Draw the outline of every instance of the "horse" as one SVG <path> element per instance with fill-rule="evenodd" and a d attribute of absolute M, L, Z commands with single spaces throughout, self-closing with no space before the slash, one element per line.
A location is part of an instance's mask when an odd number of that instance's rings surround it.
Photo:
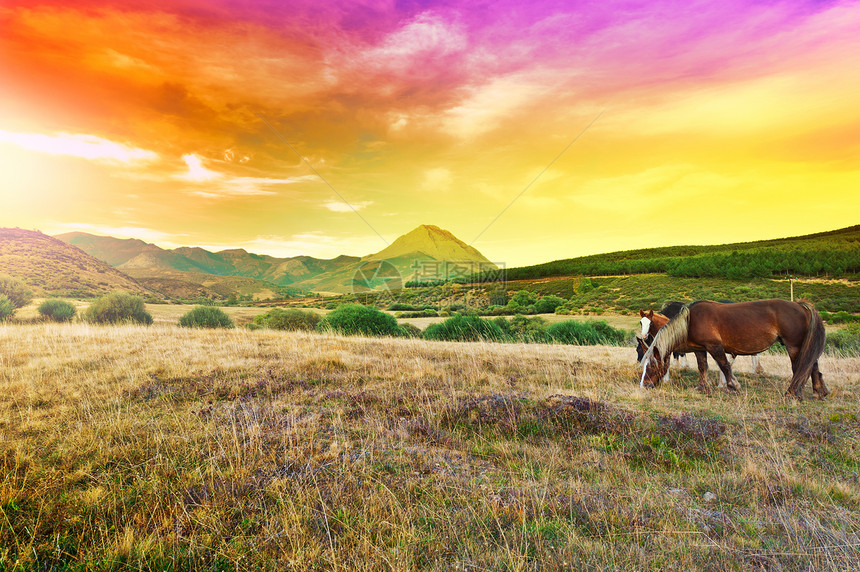
<path fill-rule="evenodd" d="M 653 309 L 646 312 L 640 309 L 640 315 L 641 335 L 637 336 L 637 361 L 640 361 L 648 347 L 653 341 L 653 339 L 659 329 L 672 318 L 678 314 L 685 304 L 677 301 L 670 301 L 665 303 L 655 319 Z M 673 352 L 673 356 L 679 364 L 681 357 L 685 362 L 684 366 L 686 367 L 686 354 L 677 352 Z"/>
<path fill-rule="evenodd" d="M 640 310 L 641 335 L 637 335 L 637 362 L 641 362 L 642 358 L 659 330 L 672 318 L 678 315 L 685 306 L 684 302 L 674 301 L 667 301 L 657 315 L 651 309 L 647 312 Z M 754 373 L 764 373 L 758 355 L 752 355 L 751 359 Z M 680 359 L 684 360 L 683 368 L 687 366 L 685 353 L 673 352 L 672 356 L 680 366 Z M 721 370 L 719 388 L 725 388 L 727 382 Z M 730 300 L 719 300 L 718 303 L 729 304 L 734 302 Z M 729 353 L 732 366 L 737 356 Z M 668 371 L 662 380 L 668 382 Z"/>
<path fill-rule="evenodd" d="M 695 351 L 700 377 L 699 389 L 707 391 L 707 353 L 713 357 L 726 379 L 728 389 L 738 391 L 740 386 L 731 369 L 727 354 L 752 355 L 762 352 L 778 341 L 786 347 L 791 361 L 793 376 L 785 395 L 802 399 L 802 389 L 808 378 L 812 378 L 813 394 L 823 400 L 829 393 L 818 367 L 818 360 L 824 348 L 825 332 L 822 318 L 809 302 L 792 302 L 776 299 L 727 304 L 707 301 L 695 302 L 687 306 L 656 334 L 655 339 L 641 360 L 643 370 L 640 387 L 655 387 L 668 369 L 669 351 Z"/>
<path fill-rule="evenodd" d="M 645 353 L 654 340 L 654 337 L 660 329 L 670 321 L 670 318 L 661 313 L 655 313 L 652 309 L 647 312 L 640 310 L 640 314 L 641 334 L 637 335 L 637 362 L 640 362 Z M 684 367 L 686 367 L 686 355 L 682 353 L 673 352 L 672 355 L 680 367 L 680 359 L 684 358 L 685 362 Z M 668 381 L 669 375 L 668 368 L 662 381 Z"/>

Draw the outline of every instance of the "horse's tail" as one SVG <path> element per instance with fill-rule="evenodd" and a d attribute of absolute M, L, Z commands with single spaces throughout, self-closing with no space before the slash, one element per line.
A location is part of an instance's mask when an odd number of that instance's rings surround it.
<path fill-rule="evenodd" d="M 688 335 L 690 315 L 690 311 L 689 306 L 684 306 L 675 317 L 659 330 L 648 350 L 643 356 L 640 362 L 643 367 L 647 366 L 655 353 L 655 349 L 659 351 L 661 357 L 665 357 L 670 352 L 681 345 L 686 343 Z"/>
<path fill-rule="evenodd" d="M 802 385 L 811 374 L 813 367 L 824 350 L 826 337 L 824 325 L 820 316 L 813 306 L 807 302 L 803 301 L 798 303 L 809 312 L 809 317 L 806 334 L 796 361 L 789 391 L 793 392 Z"/>

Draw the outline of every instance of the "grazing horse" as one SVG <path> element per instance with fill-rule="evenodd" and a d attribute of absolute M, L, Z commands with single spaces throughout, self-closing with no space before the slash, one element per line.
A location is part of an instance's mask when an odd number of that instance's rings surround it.
<path fill-rule="evenodd" d="M 692 303 L 681 310 L 679 314 L 660 330 L 642 360 L 643 372 L 639 385 L 653 387 L 658 383 L 668 369 L 669 351 L 696 351 L 701 389 L 707 390 L 707 353 L 713 357 L 726 379 L 730 390 L 739 390 L 740 386 L 731 369 L 727 354 L 752 355 L 762 352 L 778 341 L 786 347 L 792 364 L 793 377 L 786 394 L 801 399 L 803 385 L 811 375 L 814 395 L 823 400 L 829 393 L 818 367 L 818 359 L 824 349 L 825 335 L 823 323 L 817 311 L 807 302 L 797 303 L 776 299 L 728 304 L 704 301 Z"/>
<path fill-rule="evenodd" d="M 645 353 L 653 342 L 658 331 L 670 321 L 670 318 L 661 313 L 655 313 L 652 309 L 647 312 L 640 310 L 641 335 L 637 335 L 637 362 L 641 362 Z M 680 358 L 686 358 L 685 354 L 681 353 L 673 352 L 672 355 L 675 359 L 676 363 L 680 364 Z M 662 381 L 668 381 L 669 375 L 668 368 Z"/>
<path fill-rule="evenodd" d="M 637 362 L 641 362 L 642 358 L 659 330 L 672 318 L 678 315 L 685 306 L 684 302 L 670 301 L 665 303 L 657 315 L 651 309 L 647 312 L 640 309 L 641 336 L 637 336 Z M 751 355 L 753 371 L 759 375 L 764 371 L 761 365 L 759 355 Z M 679 365 L 681 358 L 685 359 L 683 367 L 686 367 L 686 353 L 674 352 L 671 354 Z M 720 370 L 720 377 L 719 388 L 724 388 L 727 384 L 724 374 Z M 737 356 L 730 353 L 730 363 L 732 366 Z M 718 303 L 729 304 L 734 302 L 730 300 L 719 300 Z M 662 380 L 668 382 L 668 371 Z"/>
<path fill-rule="evenodd" d="M 665 303 L 662 309 L 656 314 L 656 318 L 653 310 L 646 311 L 640 309 L 640 315 L 641 335 L 637 337 L 637 361 L 640 361 L 648 347 L 653 341 L 654 337 L 661 327 L 678 314 L 685 304 L 681 302 L 673 301 Z M 673 352 L 673 356 L 678 363 L 684 357 L 686 367 L 686 358 L 685 353 Z"/>

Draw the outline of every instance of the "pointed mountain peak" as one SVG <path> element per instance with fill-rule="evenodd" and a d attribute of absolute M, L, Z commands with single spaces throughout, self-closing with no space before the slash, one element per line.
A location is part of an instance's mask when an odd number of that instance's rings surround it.
<path fill-rule="evenodd" d="M 363 258 L 363 260 L 375 260 L 403 258 L 424 259 L 431 259 L 440 261 L 463 262 L 476 262 L 496 267 L 476 249 L 462 241 L 449 231 L 434 225 L 424 224 L 399 237 L 390 245 L 381 251 Z"/>

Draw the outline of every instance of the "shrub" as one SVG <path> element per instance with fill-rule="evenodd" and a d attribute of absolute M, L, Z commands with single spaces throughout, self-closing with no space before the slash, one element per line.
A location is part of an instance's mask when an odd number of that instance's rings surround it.
<path fill-rule="evenodd" d="M 134 322 L 147 325 L 152 324 L 153 320 L 150 314 L 145 311 L 143 298 L 123 292 L 113 292 L 102 296 L 94 301 L 85 312 L 83 316 L 86 321 L 97 323 L 113 323 Z"/>
<path fill-rule="evenodd" d="M 254 323 L 260 326 L 266 327 L 277 330 L 298 330 L 311 331 L 316 328 L 321 319 L 319 315 L 313 312 L 294 309 L 288 309 L 274 308 L 263 314 L 254 317 Z"/>
<path fill-rule="evenodd" d="M 350 335 L 393 336 L 401 335 L 402 331 L 394 317 L 375 308 L 356 304 L 342 304 L 320 321 L 317 327 L 319 331 L 331 330 L 341 334 Z"/>
<path fill-rule="evenodd" d="M 508 330 L 512 337 L 518 340 L 526 342 L 548 342 L 552 340 L 546 332 L 547 324 L 543 318 L 535 316 L 530 318 L 523 315 L 516 315 L 508 321 Z"/>
<path fill-rule="evenodd" d="M 65 322 L 73 320 L 76 315 L 76 308 L 70 303 L 64 300 L 54 298 L 46 300 L 39 305 L 38 311 L 41 316 L 56 322 Z"/>
<path fill-rule="evenodd" d="M 513 296 L 510 302 L 515 303 L 518 307 L 532 305 L 537 302 L 537 295 L 527 290 L 518 290 Z"/>
<path fill-rule="evenodd" d="M 429 340 L 460 341 L 500 341 L 506 338 L 504 332 L 497 323 L 474 316 L 456 315 L 440 323 L 429 325 L 422 336 Z"/>
<path fill-rule="evenodd" d="M 15 310 L 15 307 L 9 299 L 5 294 L 0 294 L 0 322 L 4 321 L 11 317 Z"/>
<path fill-rule="evenodd" d="M 540 298 L 534 305 L 535 313 L 553 313 L 567 301 L 565 299 L 555 295 L 550 294 Z"/>
<path fill-rule="evenodd" d="M 822 319 L 829 324 L 834 324 L 860 322 L 860 316 L 855 315 L 844 311 L 838 311 L 834 313 L 830 313 L 822 310 L 820 313 Z"/>
<path fill-rule="evenodd" d="M 552 324 L 546 328 L 547 334 L 556 342 L 575 345 L 600 345 L 604 344 L 617 345 L 621 344 L 627 339 L 627 333 L 612 327 L 604 320 L 599 321 L 589 320 L 585 322 L 570 320 Z"/>
<path fill-rule="evenodd" d="M 20 279 L 4 274 L 0 274 L 0 294 L 5 295 L 11 303 L 14 309 L 20 308 L 30 303 L 33 297 L 33 292 Z"/>
<path fill-rule="evenodd" d="M 234 324 L 228 315 L 222 309 L 212 306 L 197 306 L 179 318 L 180 327 L 201 328 L 233 328 Z"/>
<path fill-rule="evenodd" d="M 860 356 L 860 323 L 853 322 L 826 337 L 826 349 L 845 355 Z"/>
<path fill-rule="evenodd" d="M 422 331 L 419 327 L 407 322 L 399 324 L 401 329 L 403 337 L 407 337 L 418 338 L 422 337 Z"/>

